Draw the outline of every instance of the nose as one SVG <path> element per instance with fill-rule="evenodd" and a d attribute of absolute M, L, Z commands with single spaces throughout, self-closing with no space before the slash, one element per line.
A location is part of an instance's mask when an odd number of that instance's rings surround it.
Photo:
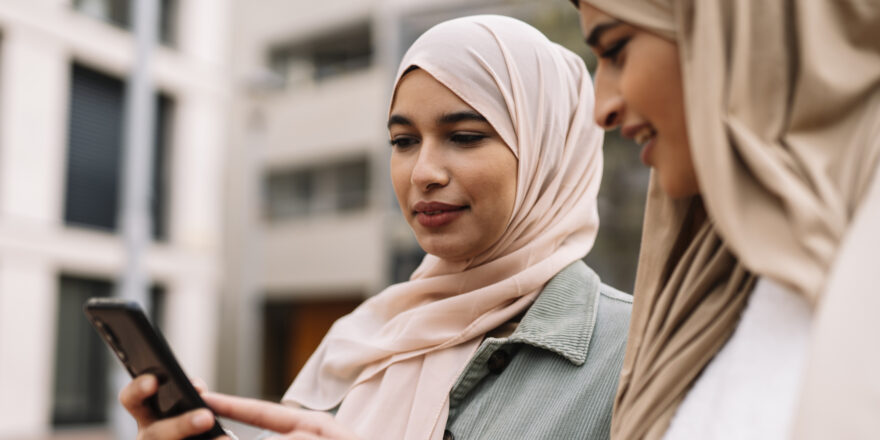
<path fill-rule="evenodd" d="M 596 123 L 605 130 L 611 130 L 617 127 L 622 122 L 625 105 L 622 95 L 620 94 L 616 83 L 610 75 L 597 71 L 595 79 L 595 94 L 594 115 Z"/>
<path fill-rule="evenodd" d="M 441 145 L 437 142 L 425 139 L 419 149 L 411 176 L 411 183 L 421 191 L 429 191 L 433 189 L 446 186 L 450 180 L 450 176 L 444 160 L 444 153 Z"/>

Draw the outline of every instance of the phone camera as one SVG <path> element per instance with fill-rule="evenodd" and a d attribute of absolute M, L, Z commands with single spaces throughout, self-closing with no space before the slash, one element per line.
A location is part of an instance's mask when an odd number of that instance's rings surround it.
<path fill-rule="evenodd" d="M 123 363 L 127 362 L 128 358 L 124 351 L 123 352 L 119 346 L 119 342 L 115 334 L 99 319 L 96 319 L 93 321 L 95 326 L 108 343 L 114 352 L 117 356 Z"/>

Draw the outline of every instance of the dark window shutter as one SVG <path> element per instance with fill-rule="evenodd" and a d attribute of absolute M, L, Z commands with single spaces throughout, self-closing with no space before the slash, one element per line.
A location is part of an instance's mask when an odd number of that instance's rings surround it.
<path fill-rule="evenodd" d="M 173 100 L 165 94 L 159 94 L 157 99 L 154 135 L 154 147 L 152 177 L 151 215 L 152 235 L 156 240 L 167 240 L 167 225 L 168 217 L 167 206 L 168 194 L 170 187 L 170 164 L 169 149 L 171 139 L 173 116 Z"/>
<path fill-rule="evenodd" d="M 120 181 L 120 160 L 123 118 L 124 85 L 121 80 L 74 64 L 73 68 L 70 109 L 66 191 L 64 220 L 69 224 L 96 227 L 112 231 L 116 230 Z"/>
<path fill-rule="evenodd" d="M 121 164 L 125 85 L 121 80 L 78 65 L 74 65 L 72 79 L 64 221 L 68 224 L 116 231 L 122 184 Z M 169 184 L 168 148 L 173 108 L 173 100 L 166 95 L 157 95 L 157 100 L 154 135 L 154 150 L 151 188 L 152 236 L 161 240 L 167 237 L 167 212 L 166 203 Z"/>
<path fill-rule="evenodd" d="M 53 410 L 53 425 L 58 426 L 100 423 L 105 422 L 107 418 L 106 410 L 108 401 L 107 381 L 109 353 L 103 342 L 82 313 L 82 306 L 90 297 L 111 296 L 113 285 L 110 281 L 62 276 L 60 280 L 56 338 L 55 376 Z"/>

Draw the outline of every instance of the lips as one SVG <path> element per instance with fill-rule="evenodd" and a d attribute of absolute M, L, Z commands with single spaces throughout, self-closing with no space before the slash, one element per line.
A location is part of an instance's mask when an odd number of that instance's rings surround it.
<path fill-rule="evenodd" d="M 636 132 L 633 138 L 639 145 L 644 145 L 656 136 L 656 132 L 651 126 L 644 126 Z"/>
<path fill-rule="evenodd" d="M 425 227 L 434 228 L 444 226 L 450 223 L 462 215 L 470 206 L 464 205 L 457 205 L 438 202 L 434 202 L 420 201 L 413 206 L 413 211 L 418 222 Z"/>
<path fill-rule="evenodd" d="M 647 166 L 650 166 L 650 153 L 652 152 L 657 134 L 656 130 L 649 124 L 645 123 L 635 126 L 624 127 L 621 131 L 621 133 L 624 137 L 632 139 L 637 143 L 643 147 L 640 156 L 641 161 Z"/>

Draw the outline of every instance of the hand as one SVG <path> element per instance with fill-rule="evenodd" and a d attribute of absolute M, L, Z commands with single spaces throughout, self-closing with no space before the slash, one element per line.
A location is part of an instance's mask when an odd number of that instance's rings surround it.
<path fill-rule="evenodd" d="M 283 405 L 257 400 L 230 396 L 217 393 L 206 392 L 201 395 L 208 405 L 220 416 L 236 420 L 254 426 L 283 434 L 278 437 L 270 437 L 274 439 L 301 440 L 358 440 L 357 436 L 337 422 L 333 416 L 325 412 L 291 408 Z"/>
<path fill-rule="evenodd" d="M 138 427 L 137 440 L 179 440 L 208 431 L 214 425 L 214 417 L 210 410 L 204 409 L 194 410 L 172 418 L 156 419 L 150 409 L 144 405 L 144 400 L 155 394 L 158 389 L 158 383 L 154 375 L 145 374 L 134 379 L 120 392 L 119 401 L 136 420 Z M 200 393 L 204 392 L 205 387 L 202 381 L 195 379 L 192 383 Z M 225 435 L 222 439 L 228 439 Z"/>

